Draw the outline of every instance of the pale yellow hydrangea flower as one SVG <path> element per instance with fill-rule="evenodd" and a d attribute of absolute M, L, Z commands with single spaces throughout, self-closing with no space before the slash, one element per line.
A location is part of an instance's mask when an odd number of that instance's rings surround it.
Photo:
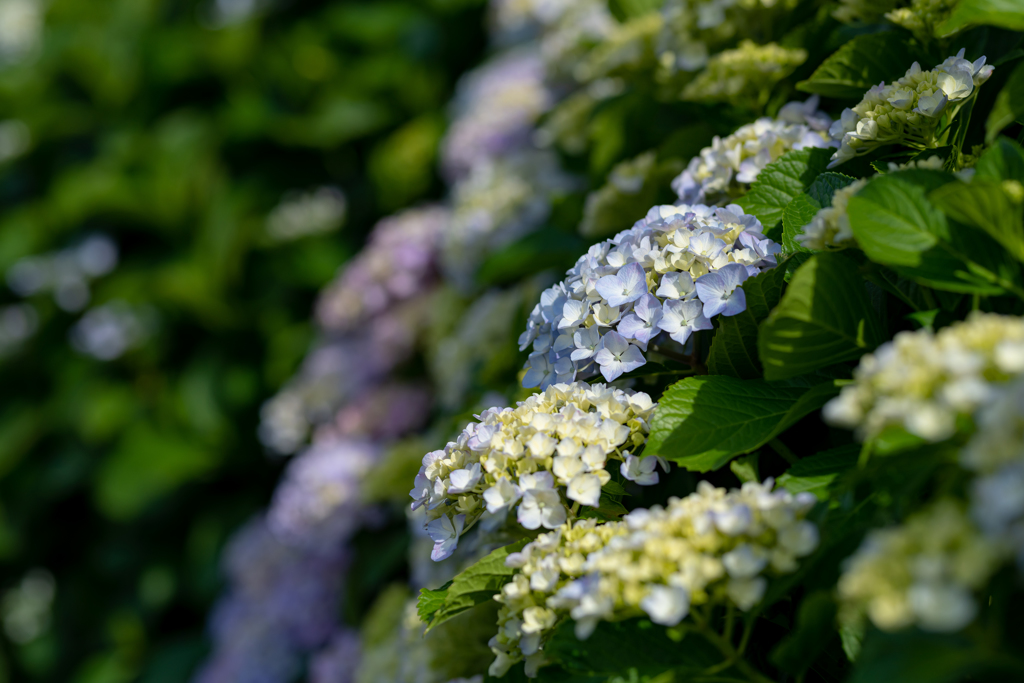
<path fill-rule="evenodd" d="M 656 484 L 655 457 L 639 458 L 629 452 L 644 446 L 649 430 L 648 421 L 656 406 L 647 394 L 580 382 L 569 384 L 555 384 L 510 408 L 485 410 L 476 422 L 470 423 L 454 443 L 426 455 L 412 491 L 413 509 L 426 505 L 428 515 L 427 531 L 435 542 L 432 559 L 443 560 L 452 554 L 461 535 L 487 512 L 504 515 L 517 506 L 517 520 L 525 529 L 558 528 L 583 505 L 598 508 L 602 487 L 612 479 L 608 470 L 616 461 L 623 476 L 640 484 Z"/>
<path fill-rule="evenodd" d="M 900 427 L 924 440 L 938 442 L 955 434 L 957 417 L 969 415 L 992 400 L 998 385 L 1024 373 L 1024 318 L 974 311 L 966 320 L 934 332 L 928 329 L 900 332 L 889 342 L 863 357 L 854 373 L 854 383 L 843 387 L 841 393 L 824 407 L 823 414 L 827 422 L 855 430 L 861 439 L 872 439 L 890 426 Z"/>
<path fill-rule="evenodd" d="M 682 95 L 684 100 L 709 102 L 720 101 L 745 105 L 758 110 L 766 104 L 775 86 L 805 61 L 807 57 L 806 49 L 786 48 L 774 43 L 758 45 L 748 40 L 743 42 L 735 49 L 723 51 L 709 58 L 707 66 L 684 89 Z"/>
<path fill-rule="evenodd" d="M 949 632 L 960 630 L 974 619 L 978 609 L 974 593 L 982 587 L 998 567 L 1002 558 L 1000 548 L 983 537 L 955 501 L 943 499 L 923 511 L 912 516 L 902 525 L 870 532 L 858 551 L 850 558 L 838 583 L 840 606 L 839 620 L 843 624 L 859 629 L 866 617 L 881 630 L 892 631 L 915 625 L 928 631 Z"/>
<path fill-rule="evenodd" d="M 818 528 L 803 518 L 816 501 L 812 494 L 792 495 L 782 490 L 774 490 L 771 478 L 762 484 L 751 482 L 729 492 L 702 481 L 693 495 L 670 499 L 667 506 L 633 511 L 620 522 L 601 524 L 585 519 L 543 535 L 506 560 L 507 565 L 522 569 L 495 599 L 503 604 L 499 614 L 499 631 L 490 644 L 497 657 L 489 672 L 500 677 L 512 664 L 525 659 L 528 676 L 545 662 L 543 646 L 548 633 L 566 616 L 575 620 L 577 637 L 587 638 L 599 621 L 647 615 L 653 622 L 667 626 L 677 625 L 688 615 L 691 605 L 729 602 L 746 611 L 761 601 L 767 586 L 766 575 L 795 572 L 798 558 L 809 555 L 818 545 Z"/>

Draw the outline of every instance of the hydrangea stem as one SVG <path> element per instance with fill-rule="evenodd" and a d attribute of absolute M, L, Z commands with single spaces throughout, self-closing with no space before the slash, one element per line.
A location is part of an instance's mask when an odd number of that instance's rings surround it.
<path fill-rule="evenodd" d="M 765 676 L 743 658 L 740 651 L 733 647 L 732 643 L 703 624 L 700 629 L 701 635 L 714 645 L 726 659 L 722 664 L 712 668 L 719 670 L 725 670 L 718 668 L 724 665 L 735 666 L 751 683 L 776 683 L 771 679 Z M 744 638 L 749 637 L 745 631 Z M 710 671 L 715 674 L 718 671 Z"/>

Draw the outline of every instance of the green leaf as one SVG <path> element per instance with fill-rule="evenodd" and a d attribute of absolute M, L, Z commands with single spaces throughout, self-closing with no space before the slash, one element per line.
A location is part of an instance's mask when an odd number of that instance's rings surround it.
<path fill-rule="evenodd" d="M 619 519 L 629 511 L 619 502 L 606 495 L 601 495 L 598 508 L 583 506 L 579 515 L 580 518 L 594 518 L 603 521 L 614 521 Z"/>
<path fill-rule="evenodd" d="M 904 34 L 894 31 L 859 35 L 845 44 L 823 62 L 809 78 L 797 84 L 798 90 L 834 98 L 861 99 L 868 89 L 882 81 L 891 81 L 903 76 L 909 65 L 919 57 L 911 52 Z"/>
<path fill-rule="evenodd" d="M 747 302 L 747 309 L 734 316 L 721 317 L 710 348 L 707 364 L 711 374 L 726 375 L 743 379 L 759 378 L 763 374 L 758 356 L 757 341 L 759 323 L 766 318 L 779 301 L 784 287 L 785 268 L 780 266 L 748 279 L 742 286 Z"/>
<path fill-rule="evenodd" d="M 796 240 L 797 236 L 803 234 L 803 228 L 808 225 L 820 209 L 831 206 L 833 196 L 836 190 L 855 182 L 855 178 L 834 172 L 825 172 L 818 176 L 805 192 L 795 197 L 786 208 L 783 215 L 783 237 L 782 242 L 784 253 L 811 252 L 811 250 L 804 247 Z"/>
<path fill-rule="evenodd" d="M 1024 149 L 1016 142 L 1005 137 L 999 137 L 992 146 L 983 153 L 976 166 L 974 180 L 988 180 L 1001 182 L 1009 179 L 1024 183 Z"/>
<path fill-rule="evenodd" d="M 783 639 L 770 655 L 771 662 L 785 672 L 799 676 L 807 671 L 832 639 L 839 639 L 834 626 L 838 607 L 829 591 L 817 591 L 808 596 L 802 601 L 797 618 L 796 629 Z"/>
<path fill-rule="evenodd" d="M 1024 213 L 1020 204 L 1012 200 L 999 182 L 977 178 L 970 184 L 958 181 L 948 184 L 932 192 L 928 197 L 951 218 L 959 222 L 982 229 L 1009 251 L 1019 261 L 1024 261 Z"/>
<path fill-rule="evenodd" d="M 954 10 L 948 19 L 936 28 L 936 35 L 947 35 L 969 25 L 988 25 L 1000 27 L 1012 30 L 1024 30 L 1024 6 L 1017 0 L 960 0 L 956 4 Z"/>
<path fill-rule="evenodd" d="M 651 433 L 644 453 L 660 455 L 676 462 L 690 471 L 706 472 L 719 468 L 735 456 L 756 450 L 806 415 L 818 409 L 839 391 L 831 381 L 811 388 L 774 384 L 759 380 L 743 380 L 719 375 L 685 378 L 671 386 L 662 397 L 652 420 Z"/>
<path fill-rule="evenodd" d="M 545 655 L 567 671 L 595 675 L 616 675 L 634 668 L 639 675 L 655 675 L 671 669 L 696 671 L 721 662 L 721 655 L 697 634 L 688 634 L 680 641 L 672 640 L 666 628 L 652 624 L 648 619 L 632 619 L 618 622 L 600 622 L 590 637 L 582 641 L 576 638 L 573 622 L 567 620 L 557 627 L 544 648 Z"/>
<path fill-rule="evenodd" d="M 759 453 L 754 453 L 731 460 L 730 464 L 730 469 L 737 478 L 742 482 L 753 482 L 760 483 L 763 479 L 759 476 L 758 467 Z"/>
<path fill-rule="evenodd" d="M 844 255 L 832 253 L 819 253 L 810 259 L 796 271 L 781 302 L 761 326 L 759 337 L 760 358 L 764 366 L 766 380 L 785 379 L 857 358 L 884 341 L 886 337 L 882 323 L 878 320 L 856 265 Z"/>
<path fill-rule="evenodd" d="M 898 681 L 902 683 L 954 683 L 965 680 L 1024 681 L 1024 664 L 1019 660 L 986 647 L 980 647 L 962 636 L 926 634 L 916 631 L 888 634 L 875 631 L 865 639 L 849 683 L 875 683 L 881 681 Z"/>
<path fill-rule="evenodd" d="M 761 170 L 747 195 L 736 201 L 747 213 L 753 215 L 759 219 L 766 232 L 775 227 L 782 219 L 785 208 L 797 196 L 813 183 L 816 177 L 825 170 L 832 153 L 831 149 L 811 148 L 787 153 Z"/>
<path fill-rule="evenodd" d="M 945 215 L 927 199 L 926 192 L 938 188 L 946 174 L 918 170 L 891 174 L 875 178 L 849 200 L 848 213 L 853 233 L 863 251 L 874 262 L 889 266 L 920 284 L 942 290 L 962 293 L 1001 294 L 1005 289 L 998 285 L 999 275 L 992 272 L 992 258 L 999 258 L 1001 250 L 992 253 L 983 246 L 989 239 L 984 233 L 961 226 L 952 232 Z"/>
<path fill-rule="evenodd" d="M 828 496 L 828 488 L 838 476 L 856 465 L 861 448 L 857 445 L 848 445 L 827 450 L 800 460 L 779 477 L 778 484 L 793 494 L 807 491 L 812 493 L 820 500 L 826 500 Z"/>
<path fill-rule="evenodd" d="M 510 579 L 516 571 L 505 565 L 505 560 L 508 555 L 522 549 L 531 539 L 524 539 L 495 550 L 462 572 L 446 585 L 433 591 L 422 590 L 417 605 L 417 610 L 422 620 L 427 623 L 429 630 L 457 615 L 483 602 L 491 600 Z"/>
<path fill-rule="evenodd" d="M 615 496 L 620 497 L 628 494 L 627 492 L 620 482 L 614 480 L 610 480 L 602 486 L 602 492 L 611 496 Z"/>
<path fill-rule="evenodd" d="M 447 597 L 448 590 L 454 581 L 448 581 L 437 589 L 433 589 L 421 588 L 419 597 L 417 603 L 417 612 L 421 620 L 425 623 L 429 623 L 433 616 L 444 604 Z"/>
<path fill-rule="evenodd" d="M 213 470 L 219 464 L 221 453 L 204 445 L 185 439 L 180 434 L 160 430 L 146 422 L 139 422 L 125 432 L 118 447 L 103 461 L 97 473 L 94 488 L 96 502 L 101 511 L 110 518 L 121 520 L 133 518 L 158 499 L 172 492 L 186 482 L 197 478 Z"/>
<path fill-rule="evenodd" d="M 804 247 L 795 237 L 804 234 L 804 227 L 808 225 L 823 206 L 804 192 L 793 199 L 786 208 L 783 215 L 783 236 L 782 241 L 783 253 L 787 254 L 799 252 L 812 253 L 811 249 Z"/>

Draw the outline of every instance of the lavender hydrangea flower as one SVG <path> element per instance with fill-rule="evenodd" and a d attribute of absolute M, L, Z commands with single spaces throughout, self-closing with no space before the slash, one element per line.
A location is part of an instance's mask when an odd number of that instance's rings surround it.
<path fill-rule="evenodd" d="M 669 339 L 683 345 L 694 331 L 713 328 L 710 319 L 716 315 L 734 315 L 745 308 L 742 281 L 776 265 L 781 246 L 766 238 L 756 217 L 744 214 L 739 206 L 682 205 L 653 207 L 644 219 L 612 238 L 591 247 L 567 274 L 567 279 L 543 292 L 519 341 L 522 351 L 532 346 L 523 381 L 525 387 L 543 387 L 601 373 L 608 382 L 644 364 L 648 345 Z"/>
<path fill-rule="evenodd" d="M 406 315 L 389 315 L 378 317 L 367 329 L 365 337 L 350 335 L 322 343 L 308 354 L 299 372 L 280 392 L 265 403 L 261 410 L 259 438 L 267 447 L 279 453 L 289 454 L 299 450 L 309 437 L 313 426 L 328 423 L 344 403 L 376 383 L 413 352 L 417 322 Z M 413 307 L 407 312 L 418 313 Z"/>
<path fill-rule="evenodd" d="M 317 302 L 317 318 L 324 329 L 332 331 L 353 330 L 371 316 L 380 314 L 398 302 L 412 298 L 436 282 L 438 271 L 437 261 L 441 235 L 447 228 L 451 219 L 449 211 L 441 206 L 428 206 L 407 210 L 379 221 L 371 233 L 363 250 L 345 266 L 335 281 L 326 287 Z"/>
<path fill-rule="evenodd" d="M 373 386 L 360 394 L 358 399 L 345 403 L 337 412 L 332 421 L 321 426 L 315 432 L 314 441 L 336 440 L 348 437 L 365 438 L 382 441 L 391 441 L 416 431 L 426 423 L 431 405 L 431 392 L 426 386 L 396 382 L 389 382 Z M 387 419 L 381 419 L 381 415 L 387 415 Z"/>
<path fill-rule="evenodd" d="M 337 614 L 348 556 L 337 548 L 303 549 L 283 543 L 272 531 L 263 516 L 251 520 L 233 536 L 224 552 L 223 565 L 229 589 L 211 615 L 210 628 L 213 650 L 194 678 L 195 683 L 220 683 L 224 681 L 242 681 L 256 683 L 287 683 L 292 681 L 306 655 L 322 645 L 337 628 Z"/>
<path fill-rule="evenodd" d="M 362 651 L 362 647 L 359 636 L 355 631 L 348 629 L 341 629 L 333 635 L 327 645 L 312 658 L 309 667 L 309 683 L 351 683 L 355 682 Z"/>
<path fill-rule="evenodd" d="M 442 146 L 442 165 L 446 177 L 453 180 L 463 177 L 475 166 L 483 162 L 529 146 L 535 123 L 552 105 L 554 98 L 545 83 L 545 67 L 539 55 L 533 50 L 525 49 L 507 52 L 475 69 L 460 80 L 453 104 L 455 116 Z"/>
<path fill-rule="evenodd" d="M 362 522 L 361 513 L 364 505 L 360 492 L 363 478 L 380 457 L 381 449 L 371 442 L 343 439 L 315 443 L 291 462 L 274 496 L 268 515 L 270 527 L 278 534 L 293 543 L 311 547 L 334 547 L 348 538 Z"/>

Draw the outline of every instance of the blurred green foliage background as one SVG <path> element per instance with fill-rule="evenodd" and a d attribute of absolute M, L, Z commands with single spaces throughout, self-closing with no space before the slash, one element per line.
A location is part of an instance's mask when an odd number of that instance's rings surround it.
<path fill-rule="evenodd" d="M 166 682 L 183 680 L 205 652 L 204 618 L 219 588 L 218 555 L 226 535 L 266 502 L 281 468 L 255 440 L 259 406 L 290 376 L 310 344 L 312 296 L 356 249 L 375 220 L 397 207 L 441 194 L 435 157 L 455 79 L 483 53 L 483 6 L 478 0 L 297 0 L 274 2 L 255 0 L 0 0 L 0 102 L 0 202 L 0 271 L 8 273 L 27 257 L 66 249 L 97 233 L 109 235 L 121 253 L 116 269 L 90 282 L 90 308 L 112 302 L 145 313 L 149 333 L 125 354 L 108 362 L 73 350 L 68 336 L 83 313 L 63 310 L 46 289 L 23 298 L 10 287 L 0 287 L 0 307 L 22 313 L 33 333 L 0 349 L 0 590 L 8 591 L 39 568 L 52 575 L 57 587 L 50 620 L 26 638 L 0 638 L 0 681 Z M 340 231 L 284 236 L 267 230 L 267 217 L 288 193 L 311 192 L 325 185 L 344 189 L 348 218 Z M 6 619 L 15 606 L 0 605 Z"/>

